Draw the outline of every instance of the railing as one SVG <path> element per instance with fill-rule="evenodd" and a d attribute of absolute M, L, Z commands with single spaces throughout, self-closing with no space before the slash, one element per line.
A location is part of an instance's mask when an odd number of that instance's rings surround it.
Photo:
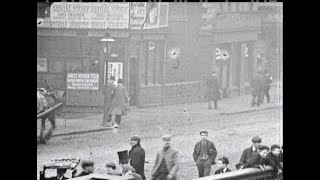
<path fill-rule="evenodd" d="M 250 168 L 233 171 L 227 173 L 209 176 L 196 179 L 193 180 L 283 180 L 282 175 L 276 175 L 271 167 L 268 166 L 263 172 L 261 169 L 255 168 Z"/>

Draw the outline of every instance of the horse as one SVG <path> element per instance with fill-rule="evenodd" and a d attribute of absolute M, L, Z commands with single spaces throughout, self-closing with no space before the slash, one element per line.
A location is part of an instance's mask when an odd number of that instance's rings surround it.
<path fill-rule="evenodd" d="M 49 89 L 40 88 L 38 89 L 37 90 L 37 113 L 38 115 L 57 105 L 61 103 L 64 104 L 65 94 L 65 92 L 61 90 Z M 56 119 L 60 114 L 61 108 L 63 106 L 59 106 L 59 107 L 55 109 L 40 117 L 41 121 L 40 142 L 42 144 L 46 144 L 47 142 L 52 136 L 56 127 Z M 45 123 L 47 119 L 48 119 L 51 125 L 50 129 L 46 133 L 45 130 Z"/>

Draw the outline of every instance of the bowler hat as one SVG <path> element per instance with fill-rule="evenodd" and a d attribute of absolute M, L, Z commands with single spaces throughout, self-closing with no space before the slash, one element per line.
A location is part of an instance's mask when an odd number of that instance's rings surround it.
<path fill-rule="evenodd" d="M 252 138 L 252 142 L 255 143 L 261 143 L 262 139 L 258 136 L 256 136 Z"/>
<path fill-rule="evenodd" d="M 171 140 L 171 136 L 168 134 L 166 134 L 162 136 L 162 140 L 166 141 L 170 141 Z"/>
<path fill-rule="evenodd" d="M 128 163 L 128 158 L 129 160 L 128 155 L 128 151 L 126 150 L 122 151 L 118 151 L 117 154 L 118 152 L 119 162 L 123 164 Z"/>

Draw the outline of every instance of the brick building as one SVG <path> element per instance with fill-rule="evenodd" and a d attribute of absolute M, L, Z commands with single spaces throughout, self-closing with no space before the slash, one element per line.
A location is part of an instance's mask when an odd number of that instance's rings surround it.
<path fill-rule="evenodd" d="M 213 70 L 217 72 L 222 87 L 225 91 L 225 96 L 241 95 L 247 92 L 249 84 L 256 69 L 257 55 L 259 47 L 259 34 L 261 22 L 257 6 L 251 3 L 169 3 L 168 14 L 168 26 L 154 29 L 86 29 L 52 28 L 48 19 L 48 14 L 44 15 L 46 3 L 38 4 L 38 17 L 42 18 L 42 25 L 38 25 L 37 34 L 38 62 L 46 67 L 38 72 L 38 86 L 42 87 L 49 84 L 57 88 L 66 90 L 66 105 L 81 106 L 103 106 L 102 88 L 106 77 L 106 60 L 98 41 L 108 31 L 116 42 L 113 46 L 113 50 L 117 57 L 108 57 L 108 61 L 123 62 L 123 79 L 131 97 L 130 104 L 138 107 L 170 104 L 195 102 L 199 101 L 204 94 L 204 81 Z M 99 90 L 68 90 L 66 81 L 68 73 L 99 73 Z M 216 56 L 217 49 L 224 50 L 230 55 L 226 60 Z"/>

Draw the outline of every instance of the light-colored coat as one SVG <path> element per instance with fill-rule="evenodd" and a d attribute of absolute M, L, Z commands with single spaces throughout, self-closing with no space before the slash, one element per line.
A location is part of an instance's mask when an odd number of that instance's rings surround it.
<path fill-rule="evenodd" d="M 157 152 L 157 154 L 152 171 L 151 172 L 152 177 L 157 171 L 163 159 L 164 158 L 165 158 L 166 164 L 168 170 L 170 175 L 174 176 L 176 180 L 178 169 L 178 151 L 174 149 L 170 146 L 165 153 L 163 149 Z"/>
<path fill-rule="evenodd" d="M 127 114 L 128 106 L 127 108 L 129 101 L 129 97 L 126 88 L 122 84 L 118 84 L 113 90 L 112 95 L 112 99 L 110 107 L 109 112 L 108 114 L 115 115 L 125 115 Z"/>

